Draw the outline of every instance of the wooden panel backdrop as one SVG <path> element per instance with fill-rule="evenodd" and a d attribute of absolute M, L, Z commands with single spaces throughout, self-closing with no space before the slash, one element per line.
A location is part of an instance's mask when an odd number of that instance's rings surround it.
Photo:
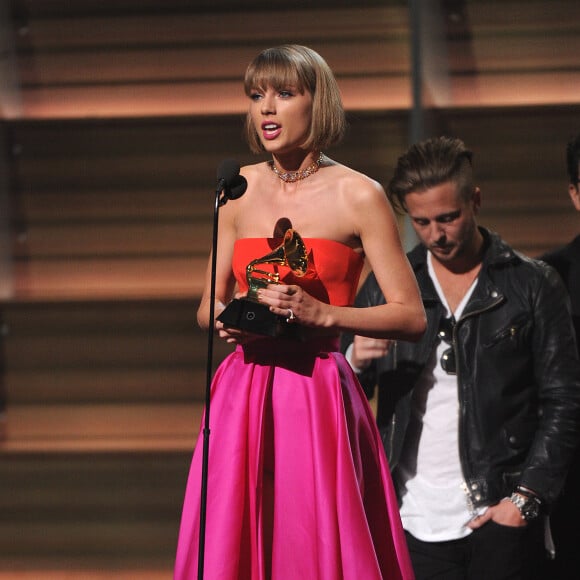
<path fill-rule="evenodd" d="M 3 377 L 8 422 L 0 448 L 0 578 L 9 578 L 12 570 L 31 570 L 32 578 L 80 576 L 90 569 L 110 579 L 116 570 L 126 570 L 125 577 L 170 578 L 182 493 L 199 423 L 205 386 L 206 338 L 194 321 L 210 242 L 216 167 L 223 158 L 236 157 L 242 164 L 260 160 L 249 153 L 240 136 L 246 101 L 241 89 L 243 69 L 258 49 L 285 42 L 305 43 L 320 51 L 337 74 L 351 126 L 344 144 L 327 153 L 386 184 L 398 156 L 407 146 L 411 92 L 407 1 L 258 1 L 244 4 L 233 0 L 12 0 L 7 6 L 14 53 L 20 106 L 2 109 L 7 184 L 2 191 L 10 200 L 8 267 L 2 273 Z M 444 43 L 439 59 L 447 77 L 443 93 L 433 94 L 440 131 L 463 137 L 476 153 L 476 175 L 485 195 L 481 220 L 530 256 L 566 241 L 580 229 L 567 199 L 563 148 L 568 137 L 580 129 L 580 37 L 577 32 L 580 4 L 575 1 L 445 1 L 439 3 Z M 214 365 L 230 350 L 218 343 Z"/>

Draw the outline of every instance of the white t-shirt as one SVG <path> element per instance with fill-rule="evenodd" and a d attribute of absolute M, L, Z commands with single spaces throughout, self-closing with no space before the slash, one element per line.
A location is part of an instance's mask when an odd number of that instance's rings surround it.
<path fill-rule="evenodd" d="M 459 409 L 457 377 L 446 373 L 439 363 L 442 353 L 450 346 L 442 340 L 431 355 L 414 390 L 410 420 L 403 453 L 394 475 L 402 495 L 401 516 L 404 529 L 420 540 L 427 541 L 445 541 L 466 537 L 472 530 L 465 525 L 476 515 L 469 508 L 466 486 L 461 470 L 458 439 Z M 454 313 L 451 312 L 433 269 L 429 251 L 427 257 L 429 274 L 449 317 L 452 313 L 458 321 L 477 283 L 476 278 Z"/>

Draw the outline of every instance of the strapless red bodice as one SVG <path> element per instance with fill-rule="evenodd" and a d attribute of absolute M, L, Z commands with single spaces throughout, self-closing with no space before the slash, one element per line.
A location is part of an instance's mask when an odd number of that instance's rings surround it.
<path fill-rule="evenodd" d="M 307 250 L 308 266 L 305 276 L 296 276 L 289 267 L 275 264 L 260 264 L 259 269 L 279 273 L 281 283 L 298 285 L 311 295 L 324 302 L 339 306 L 349 306 L 353 304 L 364 261 L 363 256 L 342 243 L 331 240 L 314 238 L 303 238 Z M 246 292 L 248 287 L 246 279 L 246 267 L 252 260 L 263 257 L 278 248 L 282 242 L 282 238 L 244 238 L 236 240 L 232 267 L 241 292 Z"/>

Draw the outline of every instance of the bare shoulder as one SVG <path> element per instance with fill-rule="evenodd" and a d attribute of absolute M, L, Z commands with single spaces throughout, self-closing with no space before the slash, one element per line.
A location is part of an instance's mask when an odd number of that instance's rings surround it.
<path fill-rule="evenodd" d="M 259 192 L 266 174 L 265 169 L 267 165 L 263 162 L 259 162 L 259 163 L 242 166 L 239 173 L 247 179 L 247 188 L 244 194 L 240 199 L 241 203 L 245 203 Z"/>
<path fill-rule="evenodd" d="M 333 180 L 336 185 L 338 194 L 343 201 L 356 207 L 361 205 L 376 204 L 383 205 L 387 199 L 385 191 L 381 184 L 376 180 L 356 170 L 341 164 L 336 163 L 331 167 L 335 174 Z"/>
<path fill-rule="evenodd" d="M 241 167 L 240 172 L 243 175 L 247 178 L 250 177 L 258 177 L 263 174 L 266 163 L 263 161 L 253 164 L 245 165 Z"/>

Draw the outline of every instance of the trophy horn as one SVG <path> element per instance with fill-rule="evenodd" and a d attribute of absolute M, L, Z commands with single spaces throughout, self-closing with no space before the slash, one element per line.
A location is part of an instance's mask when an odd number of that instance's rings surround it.
<path fill-rule="evenodd" d="M 257 264 L 276 264 L 289 267 L 295 275 L 301 277 L 306 273 L 308 264 L 307 251 L 304 243 L 300 235 L 294 230 L 290 228 L 286 230 L 282 244 L 276 248 L 270 253 L 249 263 L 246 269 L 246 276 L 248 283 L 249 291 L 249 295 L 254 294 L 260 288 L 266 287 L 269 284 L 274 284 L 278 283 L 280 277 L 278 272 L 272 272 L 256 269 Z M 254 275 L 259 275 L 264 277 L 259 278 Z"/>
<path fill-rule="evenodd" d="M 284 251 L 285 262 L 295 275 L 301 277 L 306 274 L 308 263 L 307 251 L 304 243 L 300 235 L 294 229 L 288 229 L 285 233 L 282 246 Z"/>

